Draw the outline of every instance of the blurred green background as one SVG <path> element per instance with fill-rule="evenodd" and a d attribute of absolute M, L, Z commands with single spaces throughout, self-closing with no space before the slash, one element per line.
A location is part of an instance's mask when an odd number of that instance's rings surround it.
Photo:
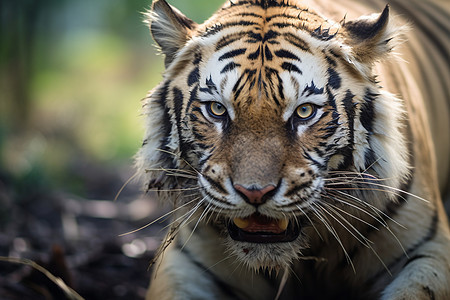
<path fill-rule="evenodd" d="M 140 115 L 140 101 L 161 79 L 163 58 L 158 56 L 141 13 L 151 6 L 151 1 L 132 0 L 5 0 L 0 3 L 0 193 L 5 186 L 12 187 L 16 198 L 20 198 L 20 194 L 39 190 L 56 189 L 86 197 L 90 196 L 84 185 L 86 174 L 97 174 L 89 169 L 99 168 L 115 172 L 117 168 L 132 165 L 132 157 L 139 147 L 143 134 L 143 121 Z M 195 21 L 202 22 L 217 9 L 223 1 L 215 0 L 173 0 L 167 1 L 178 8 Z"/>

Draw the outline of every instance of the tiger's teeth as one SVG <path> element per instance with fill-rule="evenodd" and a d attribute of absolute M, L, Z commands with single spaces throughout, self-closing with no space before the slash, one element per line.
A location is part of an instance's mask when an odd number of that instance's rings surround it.
<path fill-rule="evenodd" d="M 288 226 L 288 220 L 286 219 L 280 219 L 282 220 L 278 220 L 278 227 L 282 230 L 286 230 Z"/>
<path fill-rule="evenodd" d="M 233 221 L 236 226 L 242 229 L 247 228 L 250 223 L 251 222 L 247 219 L 238 218 L 234 218 Z"/>

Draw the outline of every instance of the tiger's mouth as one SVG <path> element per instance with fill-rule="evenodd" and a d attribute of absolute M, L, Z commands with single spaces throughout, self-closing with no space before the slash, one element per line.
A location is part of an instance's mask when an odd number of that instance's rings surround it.
<path fill-rule="evenodd" d="M 248 217 L 244 218 L 234 218 L 233 221 L 228 224 L 228 231 L 231 238 L 237 241 L 256 243 L 275 243 L 290 242 L 294 240 L 299 236 L 300 230 L 299 225 L 286 219 L 275 219 L 264 216 L 258 213 L 255 213 Z"/>

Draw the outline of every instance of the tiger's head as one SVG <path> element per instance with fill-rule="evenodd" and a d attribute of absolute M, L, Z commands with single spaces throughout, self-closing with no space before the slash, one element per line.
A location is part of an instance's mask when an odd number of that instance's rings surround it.
<path fill-rule="evenodd" d="M 137 168 L 144 174 L 148 189 L 158 188 L 161 199 L 171 199 L 180 207 L 184 205 L 190 209 L 185 215 L 186 219 L 196 216 L 202 222 L 209 223 L 220 232 L 228 249 L 243 262 L 253 268 L 284 266 L 302 255 L 316 237 L 335 236 L 332 223 L 346 222 L 355 226 L 368 220 L 368 207 L 379 208 L 392 199 L 391 193 L 376 193 L 385 187 L 398 188 L 408 173 L 407 148 L 404 139 L 391 139 L 401 131 L 402 106 L 399 101 L 378 86 L 372 70 L 375 62 L 385 57 L 394 45 L 398 31 L 390 22 L 388 6 L 381 14 L 362 17 L 353 21 L 332 22 L 301 5 L 299 1 L 271 0 L 229 1 L 203 25 L 196 24 L 163 0 L 156 0 L 147 16 L 152 35 L 165 56 L 165 69 L 163 81 L 148 95 L 144 107 L 147 123 L 144 144 L 137 157 Z M 372 180 L 384 180 L 375 190 Z"/>

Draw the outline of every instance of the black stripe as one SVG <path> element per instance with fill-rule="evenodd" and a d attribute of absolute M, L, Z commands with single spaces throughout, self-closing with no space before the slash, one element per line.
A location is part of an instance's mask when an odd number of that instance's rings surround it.
<path fill-rule="evenodd" d="M 366 89 L 364 97 L 364 101 L 361 107 L 360 119 L 361 123 L 366 130 L 367 130 L 370 136 L 373 132 L 373 126 L 375 115 L 374 101 L 376 100 L 377 94 L 371 93 L 370 89 Z"/>
<path fill-rule="evenodd" d="M 278 98 L 275 94 L 272 94 L 272 100 L 275 102 L 276 106 L 280 106 L 280 102 Z M 282 96 L 281 98 L 283 98 Z M 280 90 L 280 87 L 279 88 Z"/>
<path fill-rule="evenodd" d="M 163 109 L 162 125 L 161 125 L 164 137 L 162 143 L 160 147 L 162 149 L 168 150 L 168 149 L 167 145 L 170 143 L 171 139 L 171 133 L 172 127 L 171 118 L 168 106 L 167 107 L 166 103 L 168 96 L 168 91 L 170 83 L 170 81 L 167 81 L 161 88 L 157 90 L 157 102 Z"/>
<path fill-rule="evenodd" d="M 336 58 L 340 58 L 342 56 L 340 54 L 336 53 L 333 49 L 329 49 L 329 53 Z"/>
<path fill-rule="evenodd" d="M 267 45 L 265 45 L 264 52 L 265 59 L 270 61 L 271 60 L 273 59 L 273 55 Z"/>
<path fill-rule="evenodd" d="M 258 41 L 254 39 L 249 38 L 243 41 L 246 43 L 249 43 L 254 44 L 258 43 Z"/>
<path fill-rule="evenodd" d="M 196 85 L 190 92 L 190 96 L 188 102 L 186 106 L 185 113 L 187 114 L 193 102 L 197 100 L 198 98 L 198 85 Z"/>
<path fill-rule="evenodd" d="M 241 49 L 237 49 L 227 52 L 220 56 L 218 60 L 220 61 L 231 58 L 241 55 L 245 53 L 247 49 L 243 48 L 239 48 Z"/>
<path fill-rule="evenodd" d="M 307 97 L 313 94 L 315 95 L 322 94 L 323 94 L 324 88 L 320 88 L 320 89 L 316 87 L 313 81 L 311 81 L 311 84 L 306 86 L 301 95 Z"/>
<path fill-rule="evenodd" d="M 417 260 L 425 258 L 426 259 L 433 259 L 433 257 L 428 255 L 422 255 L 418 254 L 420 255 L 416 255 L 408 259 L 406 263 L 403 265 L 403 269 L 404 268 L 409 264 Z"/>
<path fill-rule="evenodd" d="M 178 127 L 181 123 L 181 114 L 183 103 L 183 94 L 181 90 L 176 87 L 173 87 L 173 95 L 174 109 L 176 122 Z M 181 139 L 181 134 L 180 137 Z"/>
<path fill-rule="evenodd" d="M 353 101 L 354 95 L 348 89 L 345 96 L 342 101 L 345 111 L 347 115 L 348 123 L 347 121 L 348 127 L 348 137 L 349 135 L 348 145 L 339 151 L 344 157 L 344 159 L 338 167 L 338 169 L 342 169 L 347 170 L 353 163 L 354 138 L 354 129 L 355 107 Z"/>
<path fill-rule="evenodd" d="M 256 59 L 260 56 L 261 48 L 262 47 L 258 47 L 258 49 L 254 52 L 249 54 L 247 58 L 251 60 L 255 60 Z"/>
<path fill-rule="evenodd" d="M 287 41 L 298 48 L 304 51 L 310 52 L 310 51 L 308 43 L 291 33 L 284 33 L 283 36 L 284 36 L 286 41 Z"/>
<path fill-rule="evenodd" d="M 222 29 L 235 26 L 245 26 L 258 25 L 258 23 L 250 21 L 242 20 L 241 21 L 233 22 L 223 23 L 222 25 Z"/>
<path fill-rule="evenodd" d="M 326 131 L 335 130 L 337 126 L 339 126 L 336 121 L 337 120 L 331 120 L 326 123 L 326 127 L 322 127 L 317 130 L 321 131 Z M 320 117 L 319 117 L 318 121 L 319 121 L 327 117 L 330 113 L 330 111 L 324 111 Z"/>
<path fill-rule="evenodd" d="M 336 100 L 334 95 L 331 91 L 328 85 L 326 88 L 328 102 L 329 104 L 332 108 L 332 119 L 328 124 L 330 125 L 337 124 L 339 120 L 340 116 L 340 115 L 337 110 Z"/>
<path fill-rule="evenodd" d="M 212 26 L 207 28 L 204 34 L 202 34 L 202 37 L 208 37 L 216 34 L 222 31 L 223 28 L 221 24 L 215 24 Z"/>
<path fill-rule="evenodd" d="M 192 121 L 199 122 L 204 122 L 200 124 L 210 124 L 210 121 L 203 115 L 201 107 L 197 106 L 195 106 L 192 110 L 191 114 L 189 115 L 195 116 L 195 119 L 191 119 Z M 199 118 L 200 117 L 202 118 Z M 205 121 L 202 121 L 203 120 Z"/>
<path fill-rule="evenodd" d="M 233 34 L 233 37 L 225 38 L 227 37 L 222 38 L 216 45 L 216 51 L 217 51 L 231 44 L 236 41 L 237 41 L 242 37 L 239 35 Z"/>
<path fill-rule="evenodd" d="M 266 17 L 266 22 L 270 22 L 271 20 L 275 18 L 288 19 L 292 19 L 293 21 L 304 20 L 306 21 L 308 19 L 303 19 L 299 17 L 299 13 L 298 15 L 291 15 L 285 14 L 279 13 L 281 14 L 275 14 L 268 17 Z M 303 10 L 301 11 L 305 11 L 307 10 Z M 301 15 L 301 12 L 300 13 Z"/>
<path fill-rule="evenodd" d="M 200 92 L 207 93 L 211 95 L 215 95 L 213 94 L 218 92 L 217 87 L 213 81 L 211 75 L 210 77 L 206 79 L 206 87 L 200 87 L 199 90 Z"/>
<path fill-rule="evenodd" d="M 199 157 L 198 168 L 196 168 L 201 170 L 206 162 L 207 162 L 212 155 L 213 154 L 210 154 L 206 155 L 204 157 Z M 200 156 L 200 152 L 199 155 Z"/>
<path fill-rule="evenodd" d="M 239 31 L 239 32 L 226 35 L 219 40 L 216 44 L 216 51 L 218 51 L 224 47 L 225 47 L 231 44 L 236 41 L 240 40 L 242 37 L 252 33 L 251 29 L 247 31 Z"/>
<path fill-rule="evenodd" d="M 194 127 L 192 130 L 192 132 L 193 136 L 197 139 L 196 140 L 200 141 L 205 140 L 205 136 L 203 134 L 199 133 L 197 129 Z M 200 145 L 199 141 L 198 143 L 197 141 L 196 145 Z"/>
<path fill-rule="evenodd" d="M 241 0 L 236 2 L 234 0 L 232 6 L 244 6 L 242 5 L 252 6 L 256 5 L 261 7 L 265 9 L 272 7 L 283 7 L 292 8 L 298 10 L 303 10 L 302 8 L 288 2 L 289 1 L 282 0 L 284 1 L 270 0 L 255 0 L 251 1 L 247 0 Z M 312 15 L 318 16 L 316 13 L 309 11 L 307 12 Z"/>
<path fill-rule="evenodd" d="M 339 89 L 341 85 L 341 79 L 339 75 L 334 69 L 330 68 L 328 68 L 328 76 L 329 74 L 328 85 L 330 86 L 334 89 Z"/>
<path fill-rule="evenodd" d="M 195 67 L 190 73 L 188 76 L 188 81 L 187 79 L 188 86 L 192 86 L 193 84 L 198 82 L 200 77 L 199 72 L 199 68 L 197 67 Z"/>
<path fill-rule="evenodd" d="M 196 144 L 196 148 L 197 147 L 202 150 L 204 151 L 208 150 L 208 151 L 213 147 L 209 144 L 206 144 L 202 142 L 198 142 L 197 140 Z M 202 154 L 197 151 L 197 157 L 199 157 L 199 159 L 201 155 Z M 203 141 L 205 138 L 206 137 L 203 137 Z"/>
<path fill-rule="evenodd" d="M 183 98 L 184 100 L 183 94 L 181 90 L 175 87 L 173 89 L 173 93 L 174 109 L 177 129 L 179 142 L 179 148 L 181 153 L 181 157 L 186 157 L 188 152 L 192 149 L 191 148 L 190 144 L 186 143 L 182 135 L 182 118 Z"/>
<path fill-rule="evenodd" d="M 235 83 L 232 90 L 233 92 L 237 92 L 236 91 L 239 87 L 242 80 L 245 75 L 243 72 Z"/>
<path fill-rule="evenodd" d="M 256 74 L 257 70 L 255 69 L 246 69 L 245 68 L 244 73 L 248 74 L 249 79 L 254 78 Z"/>
<path fill-rule="evenodd" d="M 315 165 L 320 169 L 318 170 L 324 170 L 326 169 L 326 165 L 322 164 L 319 162 L 313 159 L 307 151 L 304 151 L 304 152 L 303 156 L 307 159 L 309 160 Z"/>
<path fill-rule="evenodd" d="M 260 15 L 255 13 L 248 13 L 244 12 L 242 13 L 236 14 L 236 16 L 241 16 L 243 17 L 248 16 L 260 18 L 264 18 Z"/>
<path fill-rule="evenodd" d="M 210 77 L 206 79 L 206 84 L 209 90 L 213 92 L 216 92 L 217 94 L 218 90 L 217 87 L 213 80 L 212 81 L 212 76 L 210 76 Z"/>
<path fill-rule="evenodd" d="M 277 56 L 281 58 L 286 58 L 296 60 L 301 62 L 301 59 L 297 56 L 291 52 L 287 50 L 283 49 L 281 49 L 274 52 L 276 56 Z"/>
<path fill-rule="evenodd" d="M 196 52 L 194 56 L 194 60 L 193 63 L 194 65 L 198 65 L 201 61 L 202 57 L 202 54 L 200 52 Z"/>
<path fill-rule="evenodd" d="M 289 197 L 296 194 L 300 191 L 310 186 L 312 182 L 312 180 L 310 180 L 308 181 L 303 183 L 299 185 L 295 186 L 289 190 L 284 194 L 285 197 Z"/>
<path fill-rule="evenodd" d="M 239 86 L 239 88 L 234 91 L 234 95 L 235 99 L 237 99 L 245 86 L 251 79 L 255 73 L 257 71 L 255 70 L 246 69 L 243 73 L 240 79 L 244 77 L 245 76 L 246 78 L 244 82 Z"/>
<path fill-rule="evenodd" d="M 279 36 L 279 33 L 275 32 L 277 31 L 269 30 L 264 36 L 262 42 L 265 43 L 265 42 L 275 38 Z"/>
<path fill-rule="evenodd" d="M 161 165 L 169 169 L 174 169 L 177 167 L 175 162 L 176 158 L 170 153 L 174 150 L 168 147 L 172 140 L 171 136 L 172 128 L 171 116 L 169 108 L 166 102 L 168 98 L 169 91 L 170 81 L 166 81 L 163 85 L 158 87 L 156 91 L 152 96 L 155 96 L 156 102 L 163 110 L 163 114 L 161 118 L 161 130 L 163 133 L 163 138 L 159 141 L 161 146 L 157 147 L 166 151 L 160 151 L 159 155 L 161 158 Z M 154 188 L 157 180 L 151 180 L 148 185 L 148 189 Z"/>
<path fill-rule="evenodd" d="M 428 295 L 430 300 L 435 300 L 435 294 L 433 290 L 428 286 L 422 286 L 422 288 L 427 295 Z"/>
<path fill-rule="evenodd" d="M 366 171 L 374 166 L 374 165 L 376 161 L 376 156 L 374 150 L 371 148 L 366 148 L 364 154 L 365 166 Z"/>
<path fill-rule="evenodd" d="M 282 99 L 284 99 L 283 84 L 283 82 L 279 74 L 278 70 L 269 67 L 265 67 L 265 69 L 268 79 L 268 81 L 273 83 L 274 82 L 271 77 L 273 76 L 271 75 L 275 75 L 277 79 L 278 85 L 277 84 L 279 96 Z M 280 104 L 280 103 L 275 94 L 273 97 L 272 97 L 278 107 Z"/>
<path fill-rule="evenodd" d="M 247 74 L 243 73 L 242 73 L 234 85 L 232 90 L 234 94 L 235 99 L 237 98 L 242 90 L 245 83 L 241 86 L 241 82 L 244 77 Z"/>
<path fill-rule="evenodd" d="M 296 73 L 302 74 L 302 72 L 298 67 L 291 63 L 285 62 L 283 62 L 281 66 L 282 69 L 289 71 L 298 72 Z"/>
<path fill-rule="evenodd" d="M 280 29 L 288 27 L 293 27 L 298 29 L 302 28 L 294 24 L 286 22 L 275 22 L 271 24 L 272 26 L 280 28 Z"/>
<path fill-rule="evenodd" d="M 263 41 L 263 38 L 260 33 L 255 33 L 252 31 L 251 30 L 248 34 L 249 38 L 252 39 L 256 40 L 257 41 Z"/>
<path fill-rule="evenodd" d="M 220 198 L 218 198 L 209 192 L 209 190 L 205 189 L 203 189 L 203 193 L 214 201 L 217 202 L 222 203 L 229 207 L 235 207 L 236 205 Z"/>
<path fill-rule="evenodd" d="M 222 74 L 233 70 L 237 67 L 241 66 L 242 65 L 232 62 L 229 63 L 222 69 L 220 73 Z"/>
<path fill-rule="evenodd" d="M 213 187 L 217 190 L 225 195 L 228 195 L 228 193 L 224 187 L 221 183 L 216 181 L 210 177 L 206 175 L 202 174 L 203 178 L 208 181 L 211 185 Z"/>
<path fill-rule="evenodd" d="M 270 7 L 280 7 L 284 6 L 285 3 L 283 2 L 280 3 L 274 0 L 260 0 L 259 4 L 262 8 L 266 9 Z"/>
<path fill-rule="evenodd" d="M 326 59 L 330 66 L 335 67 L 337 67 L 337 65 L 336 61 L 332 58 L 330 56 L 326 55 Z"/>
<path fill-rule="evenodd" d="M 322 139 L 327 139 L 331 137 L 335 132 L 337 128 L 335 125 L 334 129 L 331 125 L 329 130 L 323 135 L 319 137 Z M 332 149 L 336 149 L 338 147 L 334 144 L 327 147 L 326 151 L 328 152 Z"/>

